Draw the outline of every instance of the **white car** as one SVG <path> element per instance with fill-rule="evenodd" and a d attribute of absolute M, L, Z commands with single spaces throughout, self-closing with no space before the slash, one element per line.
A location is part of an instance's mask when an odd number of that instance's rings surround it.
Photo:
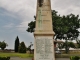
<path fill-rule="evenodd" d="M 60 54 L 62 53 L 58 50 L 56 51 L 55 52 L 55 53 Z"/>

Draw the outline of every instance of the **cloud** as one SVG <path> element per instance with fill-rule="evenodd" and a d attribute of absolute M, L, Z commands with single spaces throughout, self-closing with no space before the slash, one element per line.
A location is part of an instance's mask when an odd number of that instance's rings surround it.
<path fill-rule="evenodd" d="M 17 30 L 21 31 L 22 32 L 26 31 L 27 27 L 27 24 L 30 22 L 26 21 L 21 22 L 17 27 L 16 25 Z"/>
<path fill-rule="evenodd" d="M 0 0 L 0 7 L 4 8 L 5 9 L 11 13 L 10 15 L 14 17 L 16 17 L 11 14 L 14 14 L 20 16 L 17 18 L 20 18 L 19 22 L 20 21 L 21 21 L 18 26 L 20 30 L 23 30 L 22 26 L 23 27 L 27 27 L 28 23 L 33 20 L 35 19 L 33 17 L 36 13 L 36 7 L 37 3 L 36 2 L 37 0 L 36 1 L 32 0 Z M 75 1 L 76 0 L 66 0 L 68 1 L 60 0 L 51 0 L 52 5 L 52 9 L 56 10 L 56 12 L 57 10 L 60 15 L 66 15 L 72 13 L 76 14 L 76 15 L 80 13 L 79 9 L 80 11 L 79 5 L 80 7 L 79 0 Z M 21 29 L 20 27 L 21 25 Z M 77 3 L 77 4 L 76 5 L 76 3 Z M 77 11 L 78 11 L 78 12 L 77 13 Z M 6 13 L 5 12 L 5 14 L 6 14 Z"/>
<path fill-rule="evenodd" d="M 30 0 L 23 0 L 25 1 L 21 0 L 0 0 L 0 7 L 2 7 L 8 10 L 8 11 L 12 11 L 11 12 L 20 14 L 22 17 L 26 15 L 26 16 L 34 14 L 36 6 L 35 5 L 35 1 L 32 0 L 28 1 Z"/>
<path fill-rule="evenodd" d="M 33 20 L 35 19 L 33 17 L 36 13 L 36 8 L 37 2 L 36 4 L 37 0 L 33 1 L 35 0 L 0 0 L 0 7 L 5 9 L 7 12 L 5 12 L 1 15 L 6 15 L 14 18 L 18 18 L 19 24 L 16 25 L 16 28 L 17 26 L 19 31 L 19 29 L 23 31 L 24 31 L 24 28 L 25 30 L 27 26 L 28 28 L 28 23 Z M 75 15 L 80 14 L 80 3 L 79 5 L 80 0 L 75 1 L 77 0 L 65 0 L 67 1 L 61 0 L 51 0 L 52 6 L 51 4 L 52 8 L 53 9 L 57 11 L 59 11 L 57 12 L 61 15 L 66 15 L 72 13 L 77 14 Z M 11 22 L 10 24 L 6 25 L 6 27 L 10 27 L 12 25 L 9 25 L 13 23 Z"/>
<path fill-rule="evenodd" d="M 20 37 L 20 40 L 25 40 L 26 43 L 29 44 L 27 43 L 33 41 L 33 35 L 28 33 L 27 31 L 26 33 L 27 26 L 28 28 L 28 23 L 33 20 L 35 19 L 33 17 L 36 13 L 36 8 L 37 2 L 36 4 L 37 0 L 0 0 L 0 12 L 1 10 L 0 14 L 1 18 L 0 19 L 0 23 L 1 27 L 0 25 L 1 28 L 3 24 L 4 26 L 2 27 L 7 28 L 9 29 L 2 29 L 2 32 L 0 28 L 0 32 L 3 34 L 0 35 L 1 37 L 0 38 L 3 39 L 7 40 L 7 43 L 9 40 L 10 46 L 13 42 L 12 40 L 12 43 L 10 43 L 12 39 L 13 41 L 14 39 L 17 35 Z M 72 13 L 77 15 L 78 13 L 80 16 L 80 0 L 51 0 L 52 6 L 51 4 L 52 10 L 54 10 L 58 11 L 58 14 L 62 15 L 66 15 Z M 5 11 L 1 11 L 2 7 L 4 10 Z M 1 13 L 2 12 L 4 13 Z M 79 30 L 80 32 L 80 29 Z"/>
<path fill-rule="evenodd" d="M 3 14 L 7 14 L 7 15 L 15 17 L 14 15 L 18 15 L 19 17 L 17 18 L 21 18 L 18 20 L 21 21 L 16 27 L 19 27 L 18 31 L 19 29 L 22 30 L 23 30 L 24 26 L 25 27 L 27 27 L 28 23 L 33 20 L 34 20 L 33 16 L 34 16 L 36 10 L 36 6 L 35 2 L 37 1 L 29 0 L 23 0 L 25 1 L 21 0 L 0 0 L 0 7 L 1 7 L 10 12 L 10 15 L 9 13 L 5 13 Z M 7 25 L 6 28 L 8 26 L 9 27 L 11 26 Z M 11 23 L 12 23 L 12 22 L 11 21 Z M 26 28 L 26 29 L 27 29 L 28 28 Z"/>
<path fill-rule="evenodd" d="M 65 0 L 67 1 L 63 0 L 52 0 L 52 9 L 56 10 L 56 12 L 57 10 L 60 15 L 66 15 L 72 13 L 78 15 L 76 14 L 80 14 L 80 2 L 79 4 L 80 0 L 75 1 L 77 0 Z"/>
<path fill-rule="evenodd" d="M 9 28 L 11 28 L 15 25 L 12 23 L 9 24 L 2 27 Z"/>
<path fill-rule="evenodd" d="M 5 10 L 7 9 L 1 8 L 0 9 L 0 16 L 4 16 L 11 17 L 17 19 L 18 19 L 17 16 L 9 11 Z"/>

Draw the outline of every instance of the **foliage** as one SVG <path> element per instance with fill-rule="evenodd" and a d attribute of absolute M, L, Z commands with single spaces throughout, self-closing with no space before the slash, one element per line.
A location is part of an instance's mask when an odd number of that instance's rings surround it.
<path fill-rule="evenodd" d="M 55 40 L 61 39 L 59 40 L 63 39 L 66 40 L 66 42 L 64 43 L 66 51 L 66 53 L 68 53 L 70 46 L 67 44 L 67 40 L 76 40 L 79 35 L 78 27 L 79 28 L 80 28 L 79 25 L 80 25 L 79 22 L 80 22 L 79 15 L 75 15 L 71 13 L 71 14 L 64 16 L 66 15 L 61 16 L 57 14 L 58 12 L 54 10 L 52 10 L 52 19 L 53 31 L 55 32 L 54 39 Z M 35 29 L 35 21 L 30 21 L 32 22 L 28 23 L 28 26 L 27 31 L 32 33 L 33 32 L 35 31 L 34 27 Z M 36 21 L 36 16 L 34 16 L 34 17 Z M 72 44 L 71 46 L 73 46 Z"/>
<path fill-rule="evenodd" d="M 35 21 L 30 21 L 32 22 L 28 23 L 28 27 L 29 26 L 27 30 L 27 31 L 32 33 L 33 31 L 34 33 L 35 27 Z"/>
<path fill-rule="evenodd" d="M 70 60 L 79 60 L 80 58 L 79 56 L 72 56 L 71 55 Z"/>
<path fill-rule="evenodd" d="M 26 47 L 24 42 L 21 42 L 19 46 L 19 53 L 26 53 Z"/>
<path fill-rule="evenodd" d="M 76 48 L 74 43 L 73 42 L 69 42 L 69 47 L 74 48 Z"/>
<path fill-rule="evenodd" d="M 15 40 L 15 49 L 14 47 L 15 52 L 18 52 L 19 44 L 19 40 L 18 35 Z"/>
<path fill-rule="evenodd" d="M 76 29 L 80 28 L 79 25 L 79 20 L 80 22 L 79 15 L 74 16 L 76 15 L 72 14 L 71 14 L 64 16 L 66 15 L 61 16 L 57 14 L 57 11 L 53 10 L 52 11 L 52 19 L 53 23 L 52 21 L 53 29 L 53 30 L 55 33 L 54 39 L 56 40 L 59 39 L 65 39 L 64 34 L 65 35 L 66 33 L 67 39 L 66 37 L 67 40 L 71 40 L 76 39 L 79 35 L 79 31 Z M 28 23 L 28 26 L 27 31 L 32 33 L 33 32 L 34 32 L 35 25 L 35 21 L 30 21 L 32 22 Z M 34 18 L 36 18 L 35 16 Z"/>
<path fill-rule="evenodd" d="M 1 47 L 1 43 L 0 41 L 0 45 Z"/>
<path fill-rule="evenodd" d="M 63 48 L 63 43 L 58 43 L 58 48 L 61 49 Z"/>
<path fill-rule="evenodd" d="M 7 45 L 8 47 L 7 43 L 4 42 L 6 41 L 2 41 L 1 43 L 0 41 L 0 47 L 3 51 L 6 47 Z"/>
<path fill-rule="evenodd" d="M 33 45 L 31 41 L 30 44 L 27 49 L 28 50 L 30 51 L 31 54 L 31 48 Z"/>
<path fill-rule="evenodd" d="M 10 57 L 0 57 L 0 60 L 10 60 Z"/>
<path fill-rule="evenodd" d="M 78 37 L 79 35 L 79 31 L 77 29 L 79 28 L 79 24 L 80 18 L 79 20 L 79 15 L 75 16 L 74 14 L 65 15 L 67 16 L 63 15 L 64 16 L 57 15 L 57 13 L 54 9 L 52 12 L 52 14 L 53 26 L 53 30 L 56 34 L 55 33 L 56 38 L 54 39 L 65 39 L 64 34 L 68 35 L 67 36 L 67 39 L 70 40 L 72 40 Z"/>
<path fill-rule="evenodd" d="M 76 47 L 79 48 L 80 48 L 80 40 L 76 40 L 78 46 Z"/>
<path fill-rule="evenodd" d="M 71 48 L 75 48 L 75 46 L 73 42 L 68 42 L 66 39 L 65 44 L 64 42 L 62 48 L 65 48 L 65 52 L 68 53 L 69 51 L 70 46 Z"/>

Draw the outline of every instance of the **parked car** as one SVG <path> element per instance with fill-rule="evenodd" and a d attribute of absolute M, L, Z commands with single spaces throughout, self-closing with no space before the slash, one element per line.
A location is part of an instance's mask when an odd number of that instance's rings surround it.
<path fill-rule="evenodd" d="M 61 54 L 62 53 L 58 50 L 54 52 L 57 54 Z"/>

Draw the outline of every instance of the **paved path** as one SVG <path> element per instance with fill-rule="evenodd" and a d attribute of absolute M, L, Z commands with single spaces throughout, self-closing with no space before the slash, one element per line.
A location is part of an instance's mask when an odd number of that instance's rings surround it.
<path fill-rule="evenodd" d="M 23 58 L 15 57 L 11 57 L 10 60 L 33 60 L 30 58 Z"/>
<path fill-rule="evenodd" d="M 32 60 L 32 58 L 23 58 L 15 57 L 11 57 L 10 60 Z M 56 60 L 71 60 L 68 58 L 56 58 Z"/>
<path fill-rule="evenodd" d="M 68 58 L 56 58 L 56 60 L 71 60 Z"/>

